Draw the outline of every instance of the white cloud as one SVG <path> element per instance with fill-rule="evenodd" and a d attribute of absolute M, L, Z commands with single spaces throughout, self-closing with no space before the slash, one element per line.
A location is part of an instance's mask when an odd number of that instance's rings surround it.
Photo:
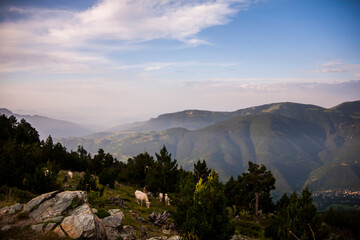
<path fill-rule="evenodd" d="M 148 71 L 152 71 L 159 70 L 163 68 L 163 66 L 149 66 L 151 67 L 147 67 L 143 70 Z"/>
<path fill-rule="evenodd" d="M 123 65 L 115 66 L 111 69 L 127 70 L 132 69 L 138 69 L 146 71 L 154 71 L 164 69 L 170 67 L 179 68 L 184 67 L 188 68 L 189 67 L 201 66 L 222 67 L 230 67 L 235 66 L 238 64 L 236 63 L 230 63 L 232 62 L 226 63 L 205 62 L 200 62 L 190 61 L 188 62 L 153 62 L 141 64 L 127 65 Z"/>
<path fill-rule="evenodd" d="M 191 47 L 203 44 L 212 44 L 207 41 L 199 38 L 197 34 L 208 27 L 227 24 L 236 13 L 241 10 L 246 10 L 252 1 L 248 0 L 236 0 L 232 1 L 216 0 L 183 1 L 165 0 L 100 0 L 92 7 L 83 11 L 72 11 L 52 9 L 26 8 L 12 7 L 6 10 L 22 15 L 20 19 L 0 23 L 0 72 L 6 72 L 28 70 L 49 69 L 50 65 L 57 69 L 59 64 L 64 66 L 64 72 L 84 71 L 88 68 L 94 69 L 89 62 L 94 62 L 88 58 L 100 60 L 98 64 L 105 64 L 104 57 L 109 49 L 120 50 L 129 47 L 135 50 L 137 44 L 156 39 L 163 39 L 179 41 Z M 65 55 L 73 55 L 69 58 L 59 57 L 60 51 Z M 76 65 L 84 66 L 78 69 Z M 35 59 L 31 62 L 27 59 Z M 75 66 L 69 70 L 70 66 Z"/>

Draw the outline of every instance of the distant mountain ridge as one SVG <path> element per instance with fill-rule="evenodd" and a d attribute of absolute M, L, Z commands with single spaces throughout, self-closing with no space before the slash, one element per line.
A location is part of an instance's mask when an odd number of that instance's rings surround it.
<path fill-rule="evenodd" d="M 5 108 L 0 108 L 0 114 L 4 114 L 8 116 L 14 115 L 19 122 L 22 119 L 24 119 L 32 125 L 39 133 L 41 139 L 46 139 L 50 135 L 53 137 L 78 137 L 87 135 L 93 132 L 93 131 L 82 126 L 78 124 L 67 121 L 59 120 L 46 117 L 37 115 L 32 115 L 34 116 L 27 115 L 15 114 L 9 110 Z"/>
<path fill-rule="evenodd" d="M 217 169 L 224 181 L 230 176 L 240 174 L 247 169 L 248 161 L 265 164 L 276 176 L 278 189 L 286 191 L 301 189 L 306 183 L 314 190 L 339 189 L 360 189 L 360 101 L 343 103 L 332 108 L 326 109 L 318 106 L 293 103 L 277 103 L 242 109 L 232 112 L 215 112 L 191 110 L 161 115 L 130 129 L 103 135 L 96 138 L 75 138 L 61 139 L 67 148 L 76 149 L 78 145 L 82 145 L 91 152 L 95 152 L 100 148 L 115 155 L 119 159 L 125 160 L 146 150 L 152 155 L 165 145 L 182 166 L 187 169 L 191 168 L 198 159 L 205 159 L 210 167 Z"/>

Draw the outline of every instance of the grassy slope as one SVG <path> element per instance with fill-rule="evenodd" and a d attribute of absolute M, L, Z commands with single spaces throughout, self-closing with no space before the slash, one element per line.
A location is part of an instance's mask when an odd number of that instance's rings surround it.
<path fill-rule="evenodd" d="M 121 209 L 124 214 L 124 225 L 129 225 L 133 227 L 136 232 L 137 239 L 146 239 L 152 236 L 163 236 L 161 228 L 157 227 L 152 223 L 147 221 L 150 214 L 154 211 L 161 213 L 165 211 L 172 213 L 174 212 L 175 208 L 174 206 L 165 206 L 156 198 L 150 199 L 151 205 L 148 210 L 145 206 L 141 206 L 137 204 L 135 199 L 134 192 L 137 190 L 142 190 L 141 188 L 137 188 L 133 186 L 126 185 L 120 184 L 116 184 L 115 189 L 107 189 L 105 188 L 103 196 L 98 196 L 96 192 L 88 193 L 88 198 L 91 206 L 99 211 L 104 211 L 106 212 L 110 209 Z M 66 187 L 65 188 L 62 182 L 67 171 L 60 171 L 58 175 L 57 181 L 61 184 L 64 190 L 75 190 L 78 183 L 80 179 L 80 172 L 73 172 L 73 179 L 68 179 L 67 185 L 72 185 L 72 188 Z M 119 194 L 120 198 L 124 201 L 127 208 L 123 208 L 117 205 L 110 205 L 108 201 L 109 198 L 118 196 Z M 141 236 L 140 228 L 142 225 L 146 227 L 148 235 L 146 238 Z M 148 222 L 142 223 L 138 221 L 138 217 L 142 217 Z M 97 178 L 97 187 L 103 187 L 98 182 Z M 176 232 L 172 232 L 170 236 L 178 234 Z M 172 222 L 172 218 L 170 218 L 170 222 Z"/>

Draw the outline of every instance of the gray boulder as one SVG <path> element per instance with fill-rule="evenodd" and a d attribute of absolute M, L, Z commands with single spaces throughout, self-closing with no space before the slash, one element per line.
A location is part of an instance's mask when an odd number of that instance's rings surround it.
<path fill-rule="evenodd" d="M 111 209 L 107 212 L 111 215 L 123 214 L 121 210 L 119 209 Z"/>
<path fill-rule="evenodd" d="M 173 236 L 169 238 L 167 239 L 169 240 L 179 240 L 183 239 L 179 236 Z"/>
<path fill-rule="evenodd" d="M 118 214 L 120 215 L 116 215 L 105 217 L 102 221 L 105 227 L 120 228 L 121 228 L 123 223 L 123 219 L 124 215 L 122 214 L 123 215 Z"/>
<path fill-rule="evenodd" d="M 50 231 L 55 227 L 56 223 L 48 223 L 44 229 L 44 232 L 49 232 Z"/>
<path fill-rule="evenodd" d="M 8 213 L 10 209 L 10 207 L 8 206 L 6 206 L 0 209 L 0 217 Z"/>
<path fill-rule="evenodd" d="M 13 227 L 10 225 L 6 225 L 2 227 L 1 228 L 0 230 L 3 231 L 7 231 L 11 229 Z"/>
<path fill-rule="evenodd" d="M 63 230 L 62 230 L 60 226 L 57 226 L 54 230 L 54 232 L 58 234 L 59 237 L 64 238 L 66 237 L 66 235 Z"/>
<path fill-rule="evenodd" d="M 22 204 L 18 203 L 15 204 L 10 207 L 12 208 L 17 212 L 21 210 L 22 210 L 23 206 Z"/>
<path fill-rule="evenodd" d="M 59 222 L 59 223 L 63 220 L 64 216 L 58 216 L 56 217 L 46 218 L 42 221 L 47 222 Z"/>
<path fill-rule="evenodd" d="M 44 221 L 47 219 L 59 216 L 72 209 L 73 208 L 86 202 L 86 193 L 82 191 L 67 191 L 56 194 L 55 197 L 49 199 L 40 204 L 40 205 L 28 215 L 33 219 L 37 221 Z"/>
<path fill-rule="evenodd" d="M 73 210 L 71 215 L 65 218 L 61 224 L 62 230 L 71 238 L 85 238 L 102 239 L 106 239 L 105 229 L 103 225 L 96 215 L 92 214 L 91 208 L 88 204 L 84 204 Z"/>
<path fill-rule="evenodd" d="M 125 225 L 123 228 L 123 230 L 120 235 L 124 240 L 132 239 L 136 239 L 135 235 L 135 231 L 133 227 L 131 226 Z"/>
<path fill-rule="evenodd" d="M 107 212 L 109 212 L 111 216 L 105 217 L 106 218 L 102 219 L 102 222 L 105 227 L 106 233 L 109 240 L 122 239 L 121 234 L 124 216 L 123 212 L 118 209 L 112 209 Z"/>
<path fill-rule="evenodd" d="M 19 203 L 17 203 L 11 206 L 6 206 L 0 209 L 0 217 L 6 214 L 9 215 L 15 214 L 16 212 L 20 211 L 23 207 L 23 205 Z"/>
<path fill-rule="evenodd" d="M 28 202 L 28 203 L 24 205 L 23 212 L 29 212 L 33 209 L 35 208 L 44 201 L 48 199 L 53 197 L 59 191 L 55 191 L 47 193 L 46 193 L 39 196 L 35 198 L 34 198 Z"/>
<path fill-rule="evenodd" d="M 37 225 L 32 225 L 31 228 L 32 230 L 38 233 L 43 231 L 43 228 L 44 224 L 35 224 Z"/>

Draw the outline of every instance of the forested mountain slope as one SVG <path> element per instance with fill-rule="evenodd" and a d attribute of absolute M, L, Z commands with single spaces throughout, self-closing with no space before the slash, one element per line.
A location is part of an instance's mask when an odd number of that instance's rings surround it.
<path fill-rule="evenodd" d="M 331 189 L 346 188 L 351 189 L 360 188 L 360 101 L 346 103 L 327 109 L 316 106 L 293 103 L 277 103 L 239 110 L 234 112 L 211 112 L 190 110 L 171 114 L 166 114 L 146 122 L 141 126 L 121 132 L 113 133 L 94 139 L 88 139 L 74 138 L 61 140 L 67 147 L 76 149 L 79 144 L 95 153 L 99 147 L 123 160 L 142 152 L 146 151 L 153 154 L 165 144 L 168 149 L 184 168 L 191 168 L 194 162 L 200 159 L 205 159 L 210 167 L 216 169 L 224 180 L 230 176 L 240 174 L 246 170 L 248 161 L 265 164 L 275 174 L 278 188 L 282 190 L 301 189 L 305 184 L 309 184 L 312 189 Z M 172 128 L 161 131 L 155 131 L 163 128 L 166 124 Z"/>

